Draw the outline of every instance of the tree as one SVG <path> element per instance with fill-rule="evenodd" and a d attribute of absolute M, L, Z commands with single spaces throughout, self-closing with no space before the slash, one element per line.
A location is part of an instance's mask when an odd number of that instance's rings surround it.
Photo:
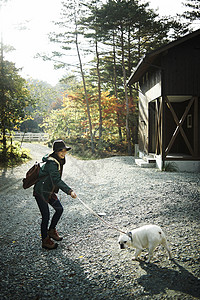
<path fill-rule="evenodd" d="M 187 9 L 188 10 L 184 12 L 183 17 L 186 17 L 184 18 L 191 20 L 189 21 L 199 20 L 200 18 L 200 0 L 186 0 L 183 4 Z"/>
<path fill-rule="evenodd" d="M 60 32 L 59 34 L 54 34 L 54 32 L 51 36 L 51 41 L 56 42 L 60 44 L 62 50 L 69 50 L 72 48 L 67 45 L 72 43 L 75 47 L 78 59 L 80 71 L 82 79 L 84 90 L 87 109 L 88 120 L 89 122 L 89 127 L 91 143 L 91 149 L 93 154 L 94 152 L 94 144 L 92 128 L 92 124 L 89 105 L 85 75 L 82 62 L 79 44 L 79 38 L 80 34 L 79 27 L 79 20 L 82 13 L 81 9 L 81 5 L 79 1 L 80 0 L 72 0 L 74 1 L 68 0 L 64 2 L 63 1 L 62 20 L 62 21 L 56 23 L 60 28 L 64 29 L 64 32 Z M 62 56 L 62 53 L 61 53 L 56 52 L 54 56 Z M 66 30 L 67 27 L 67 32 Z"/>
<path fill-rule="evenodd" d="M 39 132 L 41 131 L 40 126 L 42 123 L 44 117 L 49 114 L 49 112 L 53 109 L 61 108 L 62 103 L 61 102 L 62 98 L 62 94 L 66 88 L 66 85 L 62 84 L 63 85 L 60 84 L 55 87 L 53 87 L 49 84 L 45 82 L 34 79 L 28 79 L 27 82 L 27 87 L 30 93 L 30 96 L 32 100 L 31 105 L 28 106 L 26 110 L 30 113 L 32 119 L 30 120 L 25 120 L 25 121 L 21 123 L 20 128 L 21 131 Z M 32 105 L 34 102 L 34 106 Z"/>
<path fill-rule="evenodd" d="M 126 107 L 126 115 L 117 111 L 117 119 L 119 136 L 119 140 L 122 140 L 124 129 L 124 115 L 126 119 L 126 137 L 128 144 L 128 151 L 131 155 L 131 142 L 137 142 L 137 138 L 133 137 L 137 123 L 137 93 L 126 85 L 127 80 L 139 60 L 145 53 L 165 44 L 176 35 L 176 38 L 181 32 L 182 28 L 179 23 L 171 19 L 164 18 L 160 19 L 158 15 L 152 10 L 148 8 L 149 3 L 140 4 L 139 0 L 108 0 L 103 2 L 95 0 L 90 0 L 86 3 L 76 0 L 66 0 L 63 4 L 62 15 L 62 19 L 56 23 L 59 27 L 59 32 L 51 34 L 50 40 L 59 44 L 60 50 L 54 52 L 52 58 L 58 61 L 58 66 L 68 66 L 73 63 L 70 55 L 76 53 L 78 60 L 78 67 L 81 74 L 85 98 L 84 102 L 87 108 L 88 123 L 91 140 L 91 144 L 94 143 L 93 138 L 97 131 L 96 125 L 98 112 L 99 113 L 98 128 L 100 138 L 104 136 L 102 98 L 103 93 L 107 91 L 109 95 L 114 96 L 120 108 L 121 107 Z M 90 62 L 89 77 L 86 71 L 86 65 L 83 64 L 83 58 L 85 42 L 85 38 L 87 38 L 87 50 L 92 48 L 94 57 Z M 94 112 L 92 111 L 91 104 L 99 111 Z M 94 104 L 94 99 L 96 99 L 96 107 Z"/>
<path fill-rule="evenodd" d="M 131 125 L 130 120 L 132 120 L 129 105 L 135 95 L 130 86 L 128 91 L 127 89 L 126 82 L 132 71 L 142 56 L 148 51 L 150 51 L 168 42 L 174 32 L 173 27 L 179 23 L 173 20 L 159 19 L 158 15 L 152 10 L 148 8 L 149 4 L 139 4 L 139 1 L 135 0 L 109 0 L 104 4 L 95 12 L 96 16 L 97 24 L 99 24 L 99 30 L 101 33 L 101 41 L 109 50 L 102 60 L 103 64 L 103 77 L 107 83 L 105 84 L 107 88 L 112 88 L 117 99 L 119 99 L 119 103 L 124 100 L 126 104 L 126 133 L 128 145 L 128 152 L 131 153 Z M 180 31 L 180 27 L 176 26 L 176 35 Z M 119 136 L 121 135 L 119 126 Z M 172 33 L 169 34 L 170 29 Z"/>
<path fill-rule="evenodd" d="M 101 30 L 104 34 L 104 41 L 108 40 L 111 44 L 113 40 L 112 50 L 113 48 L 113 69 L 112 67 L 113 76 L 110 78 L 113 78 L 115 94 L 117 98 L 118 97 L 116 73 L 116 63 L 117 59 L 121 65 L 121 71 L 120 75 L 121 79 L 121 84 L 123 84 L 124 94 L 126 106 L 126 134 L 128 145 L 128 153 L 131 154 L 131 139 L 129 119 L 130 119 L 129 103 L 129 99 L 127 87 L 126 83 L 127 79 L 130 75 L 133 63 L 136 59 L 132 60 L 131 52 L 131 48 L 134 48 L 131 43 L 131 39 L 133 36 L 132 32 L 135 32 L 137 28 L 137 24 L 142 25 L 141 19 L 145 20 L 144 15 L 149 18 L 149 16 L 144 9 L 144 7 L 141 8 L 138 4 L 138 1 L 110 0 L 106 4 L 101 7 L 97 13 L 98 18 L 98 22 L 101 26 Z M 117 58 L 117 54 L 118 51 L 118 57 L 121 56 L 120 58 Z M 119 131 L 119 135 L 121 135 L 120 130 Z M 116 47 L 119 49 L 116 51 Z"/>
<path fill-rule="evenodd" d="M 96 66 L 95 71 L 93 74 L 93 76 L 97 77 L 98 100 L 99 118 L 99 141 L 101 144 L 102 130 L 103 132 L 102 122 L 103 122 L 102 118 L 102 114 L 101 95 L 102 94 L 101 83 L 102 79 L 101 78 L 100 59 L 99 44 L 101 40 L 101 34 L 99 21 L 97 17 L 97 13 L 98 9 L 102 4 L 101 2 L 96 0 L 92 0 L 92 1 L 84 5 L 88 8 L 88 12 L 87 17 L 82 17 L 80 21 L 81 26 L 82 26 L 87 29 L 85 34 L 83 35 L 89 40 L 92 45 L 94 45 L 95 51 L 95 60 Z M 93 77 L 93 81 L 94 83 L 94 79 Z"/>
<path fill-rule="evenodd" d="M 88 119 L 86 115 L 86 110 L 85 103 L 84 90 L 82 84 L 76 84 L 76 89 L 69 89 L 63 96 L 62 108 L 52 111 L 47 115 L 44 119 L 43 125 L 46 131 L 50 133 L 53 138 L 61 137 L 66 140 L 66 137 L 70 137 L 70 140 L 80 140 L 86 142 L 88 135 Z M 103 128 L 102 137 L 105 142 L 116 141 L 117 131 L 118 131 L 117 114 L 120 114 L 123 121 L 121 125 L 124 130 L 125 126 L 125 106 L 119 105 L 115 96 L 103 91 L 101 96 L 102 108 L 102 112 Z M 94 135 L 98 132 L 98 94 L 95 86 L 93 89 L 92 86 L 88 92 L 88 98 L 91 110 L 91 116 L 93 120 L 93 124 L 97 128 L 93 127 Z M 103 149 L 103 143 L 102 146 Z"/>
<path fill-rule="evenodd" d="M 3 153 L 6 159 L 7 140 L 6 136 L 6 132 L 12 130 L 19 122 L 25 118 L 26 114 L 26 107 L 31 103 L 30 94 L 26 86 L 26 81 L 18 73 L 19 70 L 16 68 L 14 63 L 4 60 L 3 53 L 3 45 L 1 42 L 0 70 L 0 129 L 2 133 L 3 147 Z"/>

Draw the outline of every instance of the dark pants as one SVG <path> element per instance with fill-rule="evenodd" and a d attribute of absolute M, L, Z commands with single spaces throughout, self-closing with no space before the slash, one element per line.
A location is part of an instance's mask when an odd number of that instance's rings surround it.
<path fill-rule="evenodd" d="M 54 198 L 51 198 L 48 203 L 39 195 L 35 195 L 35 198 L 36 200 L 42 216 L 41 229 L 42 240 L 43 239 L 45 239 L 47 237 L 48 225 L 50 217 L 49 206 L 48 207 L 49 203 L 55 210 L 55 212 L 53 216 L 50 224 L 49 229 L 54 229 L 56 226 L 63 212 L 63 208 L 58 198 L 57 198 L 54 193 Z"/>

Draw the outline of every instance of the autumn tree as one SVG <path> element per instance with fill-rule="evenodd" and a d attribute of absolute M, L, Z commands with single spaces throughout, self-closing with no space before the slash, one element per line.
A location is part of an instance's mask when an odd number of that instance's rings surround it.
<path fill-rule="evenodd" d="M 92 45 L 95 50 L 94 55 L 95 69 L 93 73 L 93 82 L 97 81 L 96 82 L 98 93 L 98 99 L 99 121 L 99 140 L 101 143 L 102 131 L 103 130 L 102 123 L 102 108 L 101 99 L 102 89 L 102 85 L 101 66 L 100 68 L 101 61 L 100 56 L 101 58 L 101 52 L 100 48 L 102 36 L 101 29 L 101 23 L 100 25 L 99 20 L 97 17 L 97 12 L 100 7 L 101 7 L 102 3 L 99 1 L 95 0 L 91 0 L 91 1 L 84 5 L 87 7 L 88 11 L 87 16 L 80 19 L 80 24 L 84 29 L 85 27 L 84 33 L 84 37 L 86 37 L 89 41 L 90 45 Z"/>
<path fill-rule="evenodd" d="M 131 154 L 131 143 L 130 124 L 129 97 L 126 82 L 131 73 L 133 63 L 136 59 L 131 56 L 131 53 L 135 47 L 136 44 L 135 41 L 132 42 L 134 31 L 135 33 L 138 25 L 141 28 L 143 24 L 141 20 L 151 19 L 148 14 L 145 10 L 144 6 L 139 6 L 138 1 L 133 1 L 109 0 L 96 12 L 98 23 L 99 24 L 102 37 L 102 42 L 109 44 L 109 46 L 112 46 L 112 55 L 113 59 L 111 68 L 112 72 L 112 76 L 109 77 L 113 79 L 113 84 L 116 98 L 118 95 L 118 90 L 120 85 L 124 86 L 123 87 L 124 95 L 126 106 L 126 134 L 128 145 L 128 153 Z M 117 88 L 117 60 L 119 65 L 121 65 L 121 72 L 119 72 L 120 80 Z M 108 65 L 106 59 L 106 67 Z"/>
<path fill-rule="evenodd" d="M 124 116 L 126 120 L 126 137 L 128 144 L 128 151 L 131 155 L 132 142 L 137 142 L 136 134 L 137 120 L 137 91 L 126 85 L 127 80 L 140 58 L 148 51 L 150 51 L 168 42 L 173 36 L 181 34 L 181 27 L 179 23 L 171 19 L 165 18 L 160 19 L 158 15 L 153 10 L 149 9 L 149 3 L 140 4 L 139 0 L 109 0 L 101 2 L 96 0 L 91 0 L 86 3 L 76 0 L 72 1 L 66 0 L 63 4 L 62 15 L 62 19 L 56 23 L 59 27 L 58 32 L 50 35 L 50 39 L 54 42 L 57 42 L 60 47 L 60 51 L 55 51 L 51 59 L 57 60 L 59 66 L 71 66 L 74 60 L 70 58 L 75 52 L 78 59 L 78 67 L 82 80 L 85 98 L 84 102 L 87 108 L 88 123 L 91 140 L 91 145 L 95 142 L 93 139 L 96 134 L 97 114 L 92 111 L 91 104 L 98 110 L 99 116 L 98 125 L 99 137 L 103 136 L 103 116 L 102 97 L 103 93 L 107 91 L 109 95 L 114 96 L 119 106 L 126 107 L 126 115 L 117 110 L 117 117 L 119 140 L 122 140 L 122 128 L 124 134 Z M 87 71 L 86 64 L 83 64 L 83 55 L 91 49 L 94 57 L 90 62 L 90 68 L 88 73 Z M 96 91 L 90 91 L 95 86 Z M 94 105 L 95 101 L 99 105 Z M 86 44 L 87 51 L 84 49 Z"/>
<path fill-rule="evenodd" d="M 80 73 L 81 74 L 84 91 L 86 103 L 88 120 L 89 122 L 89 128 L 91 143 L 91 149 L 94 154 L 94 144 L 92 128 L 92 122 L 91 118 L 90 111 L 88 96 L 86 82 L 84 69 L 82 61 L 80 46 L 80 42 L 79 38 L 82 33 L 80 28 L 79 23 L 80 16 L 82 16 L 83 12 L 81 4 L 79 0 L 67 0 L 61 4 L 63 4 L 62 11 L 61 19 L 59 22 L 55 22 L 56 26 L 57 24 L 61 30 L 59 33 L 52 33 L 50 36 L 50 40 L 59 44 L 62 51 L 66 51 L 71 50 L 71 46 L 74 46 L 77 55 Z M 59 52 L 54 53 L 54 57 L 63 57 L 61 56 L 67 53 Z M 65 66 L 64 62 L 62 66 Z"/>
<path fill-rule="evenodd" d="M 116 97 L 120 103 L 124 97 L 126 105 L 126 124 L 128 147 L 128 152 L 131 153 L 131 117 L 129 108 L 131 103 L 135 97 L 136 93 L 132 90 L 132 86 L 127 90 L 126 82 L 132 71 L 142 56 L 148 51 L 150 51 L 168 42 L 170 38 L 169 32 L 173 32 L 173 28 L 178 23 L 173 20 L 165 18 L 161 19 L 159 17 L 152 9 L 149 9 L 149 3 L 141 4 L 137 0 L 133 1 L 121 0 L 108 0 L 95 12 L 97 21 L 101 35 L 101 41 L 107 51 L 103 59 L 101 59 L 102 77 L 104 81 L 107 88 L 112 88 Z"/>
<path fill-rule="evenodd" d="M 45 118 L 43 124 L 45 131 L 49 132 L 53 138 L 63 137 L 64 139 L 69 138 L 69 142 L 75 139 L 77 144 L 79 140 L 87 142 L 88 130 L 88 121 L 86 113 L 85 99 L 84 94 L 84 90 L 80 83 L 76 85 L 76 90 L 71 88 L 67 90 L 65 94 L 63 94 L 62 108 L 50 112 Z M 101 97 L 102 107 L 102 125 L 104 129 L 103 132 L 103 141 L 109 145 L 110 142 L 114 143 L 119 140 L 117 138 L 118 125 L 117 118 L 117 114 L 120 113 L 123 117 L 123 121 L 121 125 L 124 131 L 125 127 L 125 105 L 119 105 L 117 99 L 107 91 L 102 91 Z M 94 136 L 98 134 L 98 124 L 99 120 L 98 113 L 98 94 L 95 87 L 90 87 L 88 94 L 88 98 L 90 106 L 91 112 L 91 116 L 93 120 L 93 128 Z M 102 144 L 102 151 L 104 147 L 104 144 Z"/>

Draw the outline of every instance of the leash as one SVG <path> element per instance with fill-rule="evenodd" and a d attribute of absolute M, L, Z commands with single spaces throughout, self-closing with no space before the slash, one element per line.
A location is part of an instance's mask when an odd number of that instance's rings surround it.
<path fill-rule="evenodd" d="M 110 228 L 111 228 L 121 233 L 126 234 L 127 234 L 127 233 L 119 229 L 103 219 L 103 218 L 98 215 L 100 214 L 98 214 L 94 211 L 86 204 L 77 196 L 76 200 L 77 198 L 90 212 L 98 218 Z"/>

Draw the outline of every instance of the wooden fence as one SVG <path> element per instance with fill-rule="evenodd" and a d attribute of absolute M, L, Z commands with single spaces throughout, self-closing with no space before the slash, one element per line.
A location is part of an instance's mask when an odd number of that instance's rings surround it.
<path fill-rule="evenodd" d="M 23 141 L 22 140 L 25 142 L 26 141 L 47 141 L 49 137 L 50 136 L 46 133 L 33 133 L 29 132 L 25 133 L 21 132 L 15 132 L 12 137 L 13 137 L 14 141 L 15 140 Z"/>

